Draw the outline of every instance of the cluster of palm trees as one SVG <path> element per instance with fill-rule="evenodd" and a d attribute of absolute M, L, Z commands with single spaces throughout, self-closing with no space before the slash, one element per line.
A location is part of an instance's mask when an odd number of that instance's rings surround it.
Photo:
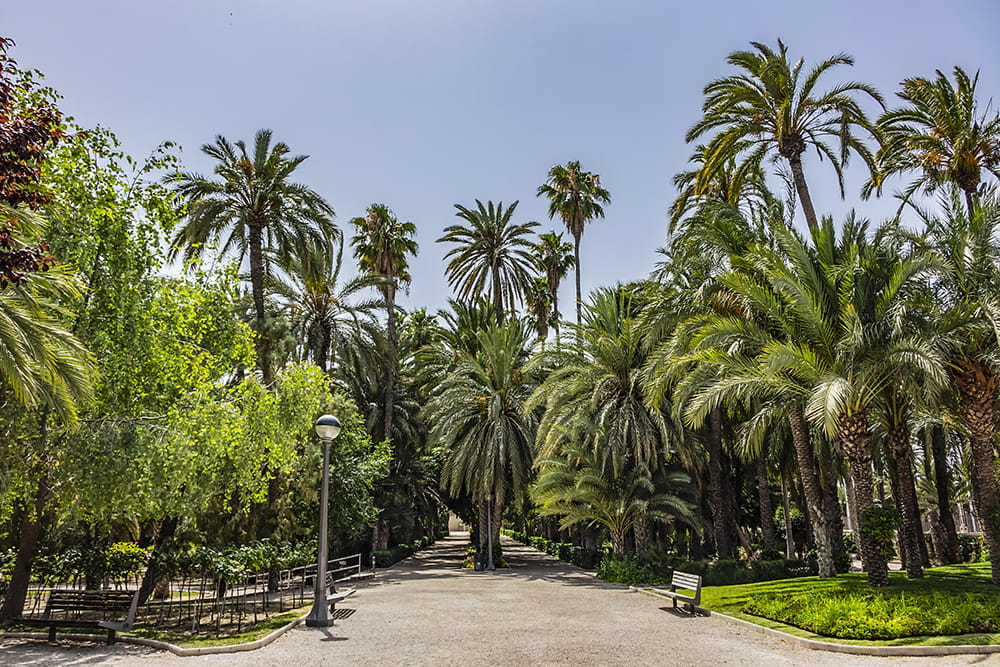
<path fill-rule="evenodd" d="M 703 115 L 686 137 L 697 144 L 689 170 L 674 178 L 680 194 L 670 208 L 668 246 L 648 280 L 596 290 L 585 302 L 580 281 L 580 245 L 587 222 L 603 217 L 611 195 L 578 161 L 554 166 L 537 192 L 573 239 L 516 219 L 518 202 L 455 204 L 457 221 L 437 241 L 449 245 L 445 274 L 456 298 L 438 315 L 399 309 L 396 291 L 410 282 L 409 261 L 416 253 L 415 228 L 380 203 L 350 221 L 360 278 L 342 280 L 343 233 L 332 223 L 333 209 L 315 192 L 290 180 L 302 159 L 262 130 L 251 147 L 219 137 L 202 150 L 216 161 L 214 178 L 179 171 L 168 177 L 186 203 L 186 222 L 174 238 L 175 254 L 193 260 L 211 248 L 246 261 L 260 372 L 267 383 L 287 360 L 313 360 L 365 412 L 372 435 L 393 443 L 394 459 L 373 541 L 384 547 L 405 522 L 409 502 L 396 491 L 411 488 L 432 509 L 438 484 L 455 507 L 478 508 L 480 545 L 497 534 L 505 511 L 561 517 L 560 530 L 591 545 L 607 536 L 615 551 L 646 550 L 659 539 L 682 535 L 692 553 L 730 558 L 781 547 L 773 517 L 778 485 L 786 518 L 791 503 L 806 511 L 822 577 L 835 575 L 843 553 L 842 484 L 863 565 L 873 585 L 887 584 L 886 561 L 897 520 L 901 555 L 909 576 L 919 576 L 929 560 L 920 519 L 930 512 L 936 556 L 948 562 L 958 559 L 951 492 L 968 477 L 975 511 L 1000 584 L 1000 506 L 994 469 L 1000 318 L 997 295 L 1000 201 L 986 181 L 1000 174 L 1000 119 L 977 108 L 976 79 L 963 71 L 903 81 L 899 108 L 888 110 L 878 90 L 857 81 L 822 88 L 831 72 L 854 61 L 839 54 L 806 71 L 779 40 L 777 49 L 757 43 L 728 57 L 736 72 L 706 85 Z M 811 148 L 830 164 L 843 194 L 848 157 L 859 157 L 869 172 L 861 196 L 880 196 L 894 175 L 910 176 L 897 218 L 875 226 L 854 215 L 839 225 L 816 213 L 802 158 Z M 558 288 L 575 268 L 575 321 L 566 323 L 559 309 Z M 771 192 L 767 165 L 774 165 L 789 187 L 784 200 Z M 805 216 L 806 234 L 793 227 L 797 209 Z M 880 118 L 868 117 L 865 104 L 881 108 Z"/>

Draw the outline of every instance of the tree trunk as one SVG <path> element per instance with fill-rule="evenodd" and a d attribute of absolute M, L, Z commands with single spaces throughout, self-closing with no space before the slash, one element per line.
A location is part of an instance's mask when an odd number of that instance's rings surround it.
<path fill-rule="evenodd" d="M 581 276 L 580 247 L 581 238 L 579 234 L 573 234 L 574 238 L 575 276 L 576 300 L 576 320 L 578 327 L 582 325 L 582 299 Z M 578 344 L 582 344 L 580 338 L 582 333 L 578 331 Z"/>
<path fill-rule="evenodd" d="M 786 559 L 794 559 L 796 555 L 793 527 L 790 511 L 790 494 L 788 488 L 788 483 L 783 474 L 781 483 L 782 487 L 783 513 L 785 536 L 785 555 Z"/>
<path fill-rule="evenodd" d="M 44 529 L 44 519 L 48 502 L 52 496 L 47 473 L 41 473 L 32 504 L 24 508 L 18 539 L 17 554 L 0 614 L 0 624 L 22 615 L 30 581 L 31 569 Z"/>
<path fill-rule="evenodd" d="M 778 538 L 774 523 L 774 513 L 768 479 L 766 455 L 766 445 L 756 460 L 757 481 L 763 546 L 765 549 L 778 550 L 779 546 Z"/>
<path fill-rule="evenodd" d="M 717 408 L 710 412 L 706 437 L 706 445 L 709 455 L 708 469 L 709 473 L 709 502 L 712 510 L 714 534 L 718 559 L 734 559 L 736 554 L 735 522 L 729 511 L 730 505 L 729 500 L 726 496 L 726 485 L 724 477 L 722 442 L 722 423 L 721 411 Z"/>
<path fill-rule="evenodd" d="M 387 314 L 387 337 L 388 357 L 386 365 L 386 377 L 385 408 L 382 440 L 391 439 L 393 430 L 394 392 L 395 375 L 397 359 L 396 318 L 394 299 L 394 291 L 391 286 L 385 290 L 385 295 Z"/>
<path fill-rule="evenodd" d="M 797 193 L 806 220 L 810 231 L 814 231 L 818 229 L 818 219 L 815 212 L 807 184 L 805 179 L 801 161 L 801 154 L 788 158 L 788 159 Z"/>
<path fill-rule="evenodd" d="M 328 368 L 329 351 L 331 343 L 331 328 L 327 325 L 321 325 L 322 331 L 321 336 L 321 340 L 319 348 L 316 352 L 316 364 L 326 375 Z"/>
<path fill-rule="evenodd" d="M 636 520 L 633 529 L 635 543 L 637 553 L 642 554 L 647 553 L 652 545 L 653 539 L 652 523 L 647 517 L 643 517 Z"/>
<path fill-rule="evenodd" d="M 921 548 L 923 541 L 923 534 L 911 463 L 912 450 L 909 440 L 910 433 L 907 415 L 904 413 L 891 415 L 887 427 L 887 439 L 892 462 L 891 467 L 895 480 L 894 496 L 898 492 L 896 503 L 902 517 L 902 524 L 900 528 L 900 542 L 906 557 L 904 564 L 908 578 L 922 578 L 926 548 Z"/>
<path fill-rule="evenodd" d="M 993 439 L 993 430 L 996 420 L 996 407 L 995 403 L 998 380 L 996 373 L 984 363 L 977 360 L 954 363 L 950 370 L 950 375 L 958 389 L 960 406 L 968 431 L 968 444 L 971 452 L 972 466 L 971 478 L 975 513 L 989 551 L 991 564 L 991 580 L 993 584 L 1000 584 L 1000 514 L 1000 509 L 995 473 L 995 461 Z"/>
<path fill-rule="evenodd" d="M 263 228 L 250 223 L 248 230 L 250 273 L 252 296 L 255 311 L 256 335 L 256 344 L 258 359 L 258 366 L 262 373 L 264 384 L 269 386 L 274 379 L 269 352 L 269 346 L 265 330 L 264 270 L 263 247 Z"/>
<path fill-rule="evenodd" d="M 140 604 L 145 604 L 151 595 L 157 587 L 162 588 L 162 580 L 166 577 L 168 582 L 167 591 L 169 591 L 169 580 L 161 562 L 163 555 L 169 550 L 179 522 L 179 517 L 168 517 L 161 522 L 156 534 L 152 554 L 140 585 Z"/>
<path fill-rule="evenodd" d="M 863 522 L 856 534 L 864 570 L 867 571 L 869 584 L 876 587 L 888 585 L 888 570 L 879 545 L 872 538 L 865 526 L 867 511 L 873 507 L 873 479 L 871 467 L 871 442 L 866 410 L 859 408 L 852 412 L 842 412 L 837 419 L 837 441 L 850 463 L 850 471 L 853 479 L 859 519 Z"/>
<path fill-rule="evenodd" d="M 789 418 L 800 477 L 806 502 L 807 514 L 814 531 L 817 546 L 818 576 L 823 577 L 832 577 L 837 576 L 831 537 L 824 516 L 822 494 L 819 478 L 815 468 L 808 428 L 806 424 L 801 405 L 795 405 L 789 413 Z"/>
<path fill-rule="evenodd" d="M 478 503 L 477 519 L 478 518 L 478 536 L 476 547 L 476 557 L 477 569 L 481 570 L 485 568 L 488 561 L 487 557 L 489 529 L 489 506 L 487 501 L 483 500 Z"/>
<path fill-rule="evenodd" d="M 625 534 L 623 531 L 609 530 L 612 549 L 613 553 L 618 554 L 622 554 L 626 553 L 626 547 Z"/>
<path fill-rule="evenodd" d="M 938 424 L 930 428 L 930 435 L 938 511 L 938 520 L 941 530 L 937 552 L 938 559 L 944 564 L 956 564 L 961 562 L 961 558 L 958 545 L 958 538 L 949 495 L 951 481 L 947 463 L 946 442 L 944 427 Z"/>
<path fill-rule="evenodd" d="M 823 519 L 830 543 L 830 550 L 836 562 L 836 557 L 845 551 L 843 535 L 844 529 L 837 484 L 839 476 L 836 472 L 832 459 L 820 459 L 823 467 L 821 478 L 821 487 L 823 510 Z"/>

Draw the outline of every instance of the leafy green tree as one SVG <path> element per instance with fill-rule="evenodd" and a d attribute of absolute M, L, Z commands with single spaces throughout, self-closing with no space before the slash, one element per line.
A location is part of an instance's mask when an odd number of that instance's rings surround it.
<path fill-rule="evenodd" d="M 590 220 L 605 217 L 603 205 L 610 204 L 610 193 L 600 185 L 600 176 L 590 172 L 583 171 L 578 161 L 570 161 L 565 165 L 555 165 L 549 170 L 546 183 L 538 187 L 537 196 L 544 196 L 549 199 L 549 216 L 551 220 L 557 216 L 563 221 L 574 240 L 574 260 L 576 271 L 576 320 L 578 327 L 582 322 L 582 306 L 583 302 L 580 273 L 580 244 L 585 225 Z"/>
<path fill-rule="evenodd" d="M 545 279 L 550 296 L 552 316 L 552 323 L 555 329 L 557 345 L 559 340 L 559 335 L 561 314 L 558 308 L 558 291 L 562 280 L 571 268 L 575 267 L 575 259 L 573 254 L 573 245 L 562 240 L 562 235 L 554 232 L 539 233 L 539 240 L 535 247 L 535 260 Z"/>
<path fill-rule="evenodd" d="M 178 170 L 171 172 L 166 178 L 185 203 L 185 220 L 174 236 L 170 257 L 182 256 L 185 261 L 201 257 L 212 244 L 221 243 L 220 252 L 234 254 L 241 263 L 248 258 L 257 332 L 258 359 L 265 383 L 271 383 L 273 376 L 264 331 L 265 317 L 265 276 L 269 271 L 265 259 L 265 250 L 271 249 L 281 255 L 290 254 L 299 246 L 308 243 L 318 246 L 328 246 L 341 235 L 332 221 L 333 209 L 316 191 L 290 180 L 295 170 L 308 157 L 304 155 L 288 157 L 289 147 L 282 142 L 272 143 L 272 131 L 259 130 L 250 149 L 243 141 L 232 143 L 220 134 L 213 143 L 202 146 L 203 153 L 215 160 L 214 178 Z"/>
<path fill-rule="evenodd" d="M 803 59 L 790 64 L 785 44 L 779 40 L 777 51 L 761 43 L 752 42 L 755 51 L 737 51 L 730 54 L 726 62 L 743 71 L 711 82 L 704 89 L 703 118 L 688 131 L 686 138 L 689 143 L 713 132 L 707 143 L 695 183 L 696 192 L 704 193 L 721 173 L 729 170 L 732 163 L 754 165 L 773 153 L 787 161 L 803 212 L 810 229 L 815 230 L 819 225 L 803 170 L 802 155 L 811 146 L 833 166 L 843 195 L 843 168 L 851 152 L 856 153 L 874 174 L 876 169 L 874 157 L 866 144 L 853 133 L 856 128 L 875 136 L 876 129 L 859 104 L 857 96 L 867 96 L 882 105 L 881 95 L 868 84 L 857 82 L 839 83 L 823 93 L 815 88 L 823 75 L 839 65 L 853 65 L 853 58 L 844 54 L 835 55 L 803 74 Z M 830 139 L 837 140 L 839 151 L 828 143 Z"/>
<path fill-rule="evenodd" d="M 459 351 L 456 365 L 432 391 L 425 409 L 431 429 L 431 440 L 445 452 L 441 479 L 443 488 L 454 496 L 466 493 L 480 506 L 480 539 L 486 541 L 486 513 L 492 511 L 493 543 L 498 545 L 500 522 L 504 506 L 524 494 L 530 479 L 537 418 L 523 403 L 534 387 L 536 373 L 529 359 L 529 331 L 519 320 L 509 320 L 502 325 L 493 325 L 473 332 L 478 350 L 475 354 Z M 479 544 L 480 557 L 485 549 Z"/>
<path fill-rule="evenodd" d="M 408 255 L 416 255 L 419 247 L 413 237 L 417 228 L 410 222 L 400 222 L 392 211 L 382 204 L 371 204 L 365 217 L 357 217 L 351 220 L 356 232 L 351 242 L 363 273 L 380 279 L 378 287 L 383 296 L 387 315 L 387 357 L 385 365 L 385 392 L 383 430 L 380 439 L 392 439 L 392 434 L 396 368 L 398 363 L 397 354 L 396 312 L 395 297 L 399 284 L 408 285 L 411 280 L 408 261 Z"/>
<path fill-rule="evenodd" d="M 978 194 L 984 171 L 1000 179 L 1000 114 L 994 113 L 991 118 L 988 110 L 979 115 L 976 94 L 978 73 L 971 78 L 961 67 L 954 67 L 955 85 L 939 69 L 934 80 L 918 77 L 905 79 L 898 95 L 906 104 L 902 108 L 888 111 L 877 122 L 884 138 L 877 155 L 880 169 L 865 186 L 864 194 L 881 190 L 886 177 L 898 173 L 917 172 L 917 176 L 904 192 L 903 199 L 907 202 L 918 189 L 930 193 L 945 184 L 954 184 L 964 192 L 968 215 L 973 216 L 973 199 Z"/>
<path fill-rule="evenodd" d="M 495 205 L 491 200 L 485 205 L 476 199 L 476 209 L 470 209 L 456 203 L 457 216 L 466 221 L 467 225 L 458 224 L 445 227 L 445 235 L 436 241 L 456 244 L 445 256 L 448 261 L 445 271 L 450 286 L 455 289 L 458 297 L 467 300 L 487 293 L 498 318 L 502 322 L 505 312 L 513 312 L 524 299 L 532 280 L 532 244 L 529 238 L 533 228 L 539 225 L 535 222 L 512 224 L 511 219 L 518 205 L 517 201 L 505 209 L 501 201 Z"/>

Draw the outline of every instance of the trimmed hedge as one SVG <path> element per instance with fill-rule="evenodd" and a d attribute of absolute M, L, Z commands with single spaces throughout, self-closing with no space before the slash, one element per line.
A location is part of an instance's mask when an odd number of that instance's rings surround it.
<path fill-rule="evenodd" d="M 685 561 L 671 558 L 669 563 L 655 562 L 636 556 L 612 555 L 601 562 L 597 570 L 597 575 L 604 580 L 632 585 L 668 584 L 674 570 L 700 575 L 705 586 L 714 586 L 740 584 L 817 575 L 817 567 L 815 561 L 785 560 L 759 560 L 747 563 L 734 560 L 700 561 Z"/>
<path fill-rule="evenodd" d="M 383 550 L 377 550 L 372 552 L 376 568 L 387 568 L 428 546 L 435 543 L 438 538 L 435 536 L 425 536 L 416 540 L 412 543 L 399 545 Z"/>

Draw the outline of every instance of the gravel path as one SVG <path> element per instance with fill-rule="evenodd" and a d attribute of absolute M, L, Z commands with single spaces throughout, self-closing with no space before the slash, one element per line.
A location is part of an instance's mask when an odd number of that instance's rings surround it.
<path fill-rule="evenodd" d="M 54 647 L 42 641 L 0 640 L 0 663 L 24 665 L 158 664 L 215 665 L 521 665 L 870 665 L 907 664 L 934 665 L 1000 665 L 1000 655 L 977 655 L 924 658 L 881 658 L 845 655 L 804 649 L 756 632 L 741 629 L 717 618 L 691 617 L 673 614 L 664 601 L 599 580 L 590 574 L 526 547 L 505 540 L 505 553 L 512 567 L 490 575 L 461 569 L 467 534 L 453 535 L 385 572 L 337 607 L 355 612 L 330 629 L 295 628 L 264 649 L 245 653 L 185 658 L 125 643 L 110 647 L 83 643 L 63 643 Z"/>

